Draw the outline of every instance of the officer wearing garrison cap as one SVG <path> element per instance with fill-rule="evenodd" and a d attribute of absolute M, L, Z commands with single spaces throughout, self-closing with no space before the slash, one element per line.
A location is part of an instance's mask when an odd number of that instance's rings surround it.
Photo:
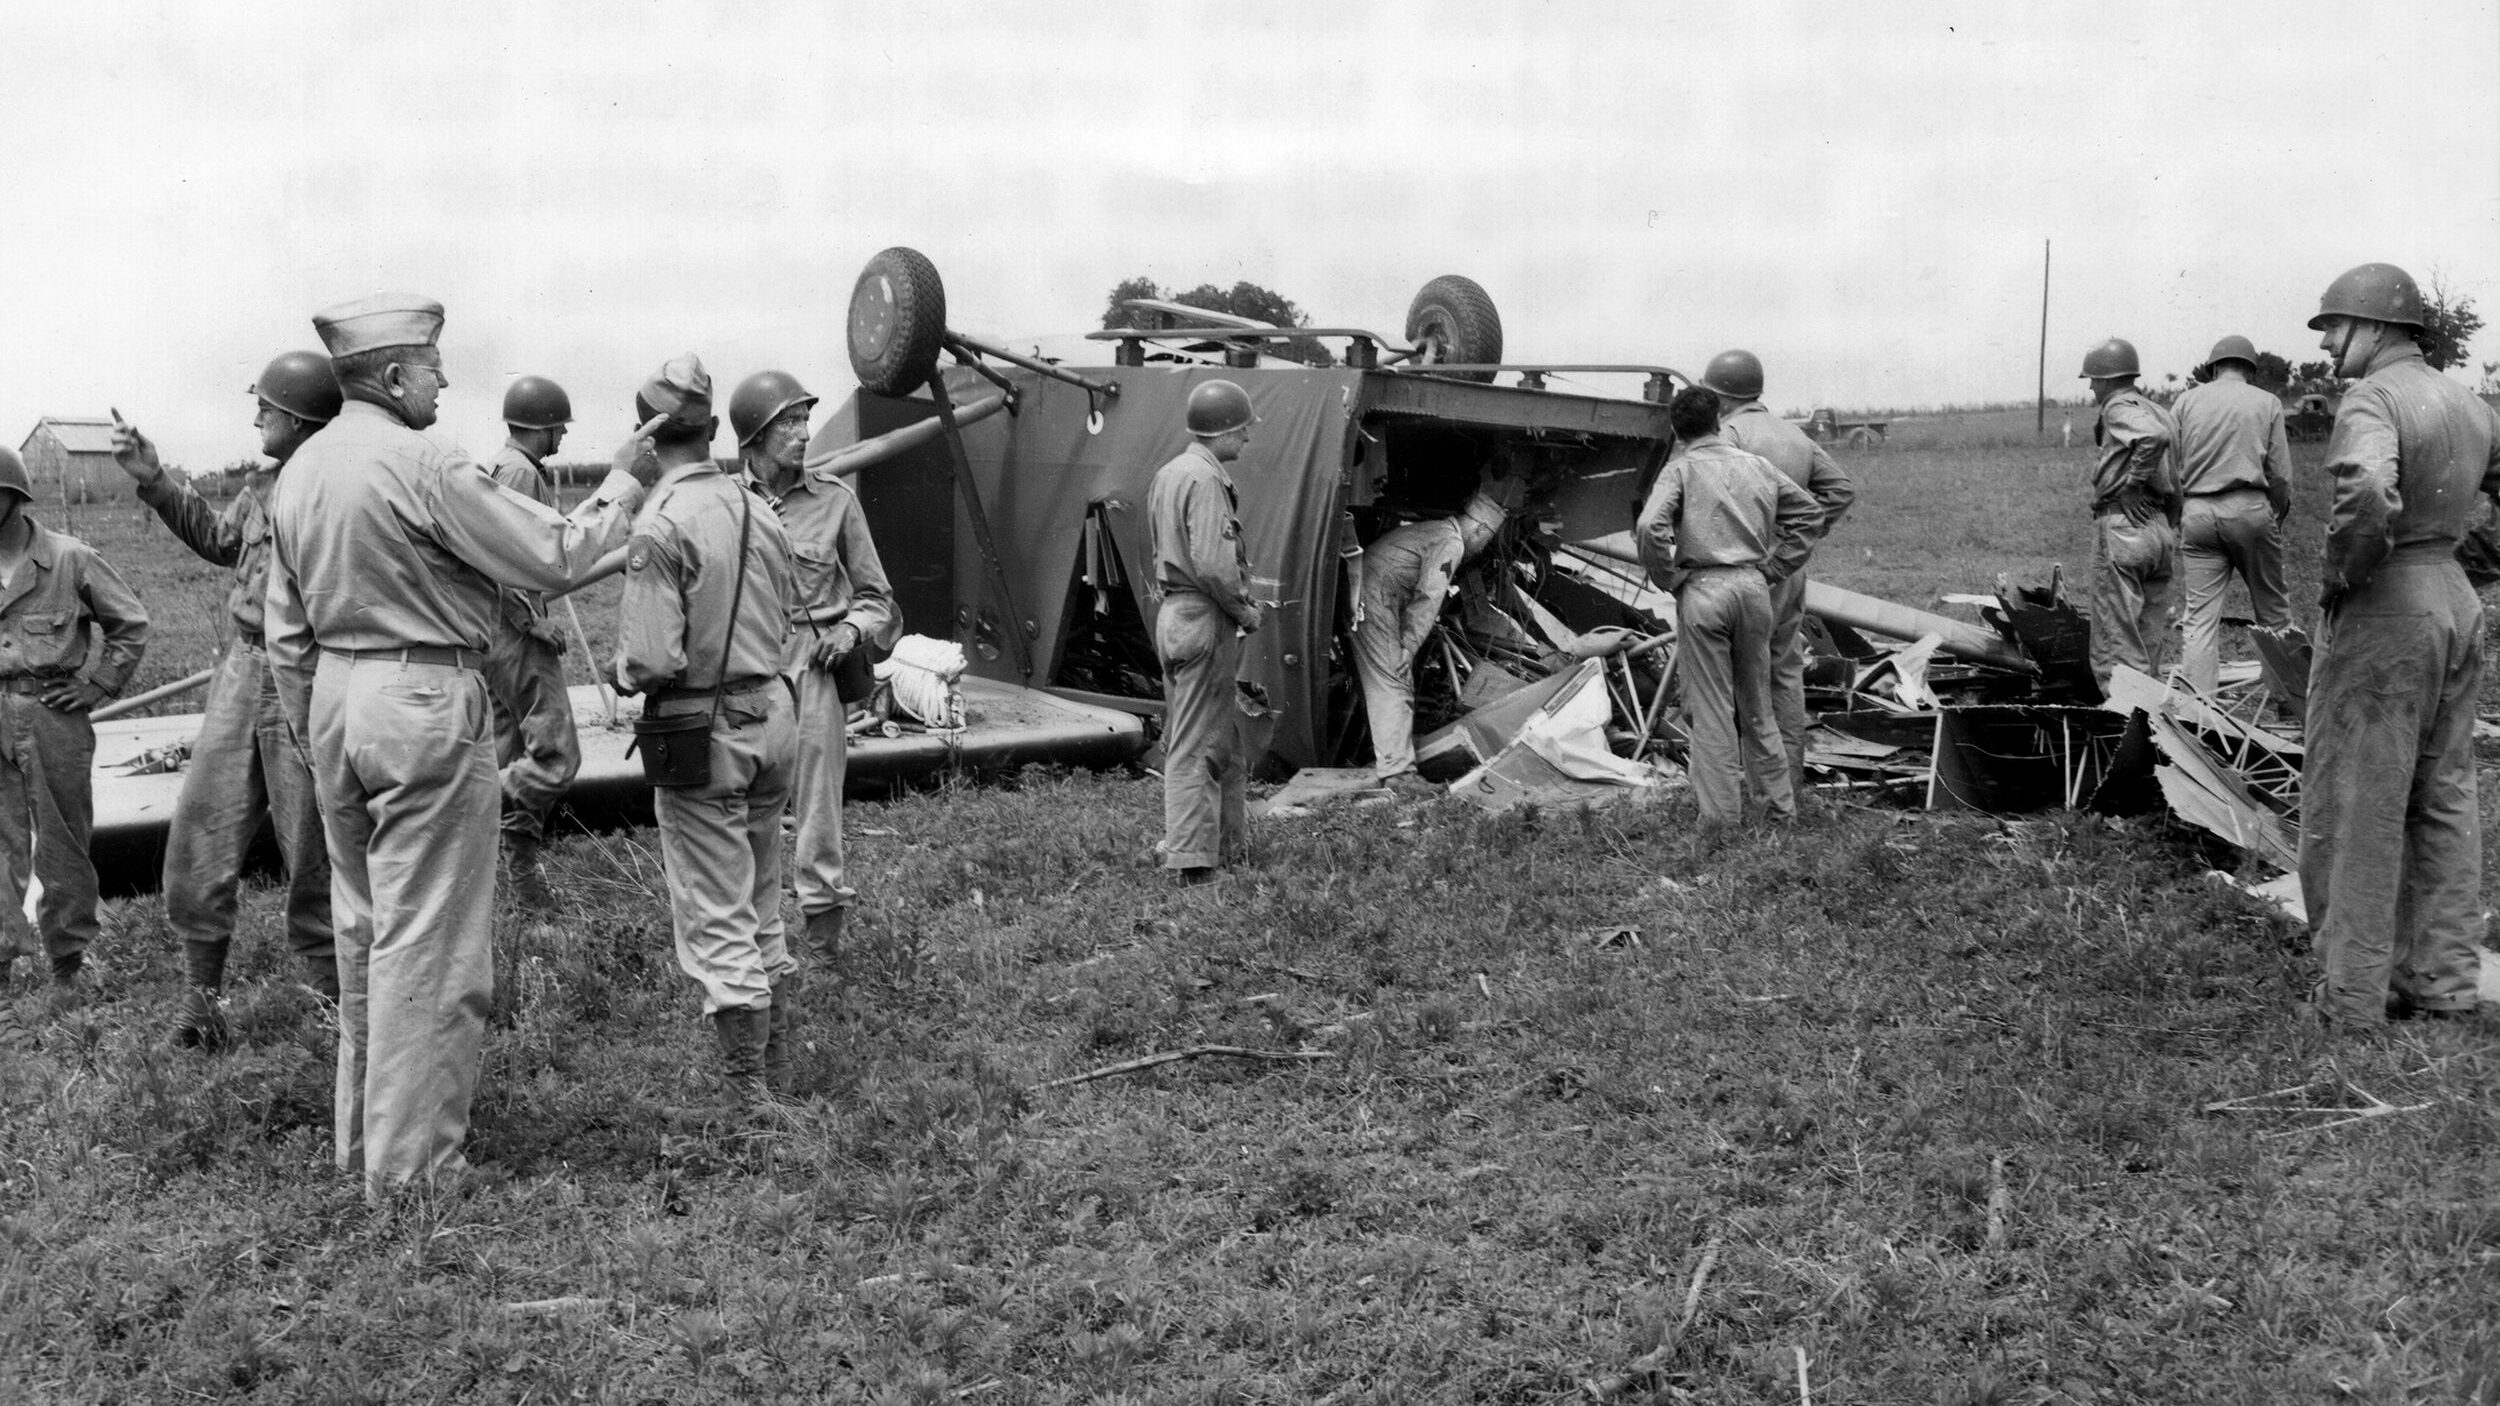
<path fill-rule="evenodd" d="M 331 853 L 341 999 L 335 1128 L 339 1166 L 363 1171 L 368 1195 L 459 1170 L 492 984 L 490 926 L 499 799 L 490 699 L 480 669 L 496 626 L 498 586 L 560 592 L 590 577 L 604 554 L 622 544 L 657 465 L 640 433 L 626 439 L 600 489 L 569 517 L 502 486 L 471 457 L 426 437 L 447 379 L 436 343 L 445 318 L 439 302 L 382 294 L 326 310 L 313 318 L 347 401 L 338 417 L 303 446 L 275 493 L 266 634 L 290 726 L 309 743 Z"/>
<path fill-rule="evenodd" d="M 486 669 L 496 707 L 496 730 L 504 796 L 502 828 L 508 878 L 517 901 L 527 909 L 543 913 L 555 905 L 539 862 L 547 817 L 578 771 L 582 755 L 562 662 L 563 636 L 550 620 L 543 594 L 530 589 L 503 591 L 498 626 Z M 542 376 L 524 375 L 507 388 L 502 409 L 509 436 L 489 467 L 499 483 L 552 508 L 557 506 L 557 483 L 546 462 L 562 444 L 573 415 L 568 395 L 558 383 Z"/>
<path fill-rule="evenodd" d="M 187 981 L 167 1030 L 179 1043 L 221 1047 L 227 1034 L 220 1004 L 243 867 L 264 816 L 268 818 L 287 871 L 287 931 L 307 984 L 335 1001 L 338 990 L 326 843 L 310 766 L 288 731 L 263 643 L 271 534 L 267 503 L 274 481 L 309 437 L 337 416 L 343 400 L 326 356 L 291 350 L 271 360 L 252 384 L 262 453 L 275 462 L 267 472 L 255 472 L 222 512 L 160 465 L 156 448 L 138 428 L 117 418 L 113 451 L 120 467 L 136 481 L 138 495 L 198 557 L 232 570 L 228 607 L 234 629 L 213 677 L 169 829 L 162 879 L 168 923 L 182 939 Z"/>

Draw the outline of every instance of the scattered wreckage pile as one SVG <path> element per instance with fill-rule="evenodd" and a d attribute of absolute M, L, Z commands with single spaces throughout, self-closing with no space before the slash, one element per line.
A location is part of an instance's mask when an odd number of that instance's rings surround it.
<path fill-rule="evenodd" d="M 2301 745 L 2261 677 L 2305 674 L 2307 642 L 2296 635 L 2259 641 L 2267 663 L 2226 668 L 2218 697 L 2121 668 L 2105 698 L 2089 672 L 2089 620 L 2062 597 L 2055 567 L 2039 582 L 2000 578 L 1995 596 L 1947 598 L 1979 609 L 1979 625 L 1812 582 L 1807 597 L 1808 778 L 1816 790 L 1884 804 L 2013 815 L 2063 808 L 2124 815 L 2167 810 L 2284 870 L 2296 866 Z M 1468 569 L 1417 661 L 1419 770 L 1463 801 L 1496 811 L 1525 802 L 1603 804 L 1655 794 L 1677 778 L 1686 747 L 1677 692 L 1673 600 L 1646 582 L 1627 534 L 1571 544 L 1548 539 Z M 1365 785 L 1367 772 L 1332 771 L 1303 776 L 1276 799 L 1282 806 Z"/>

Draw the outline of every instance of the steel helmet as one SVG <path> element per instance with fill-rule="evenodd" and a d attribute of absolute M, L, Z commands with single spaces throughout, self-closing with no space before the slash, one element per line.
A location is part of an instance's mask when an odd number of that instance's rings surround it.
<path fill-rule="evenodd" d="M 30 504 L 35 498 L 31 479 L 22 456 L 15 450 L 0 444 L 0 491 L 15 492 Z"/>
<path fill-rule="evenodd" d="M 1751 351 L 1732 349 L 1720 353 L 1711 359 L 1699 385 L 1729 399 L 1741 401 L 1759 399 L 1763 391 L 1764 377 L 1760 360 Z"/>
<path fill-rule="evenodd" d="M 816 404 L 818 398 L 807 392 L 793 376 L 777 369 L 752 373 L 738 384 L 729 401 L 728 415 L 735 440 L 742 448 L 749 443 L 769 424 L 794 406 Z"/>
<path fill-rule="evenodd" d="M 2306 323 L 2311 330 L 2323 330 L 2326 318 L 2339 315 L 2413 327 L 2417 335 L 2426 327 L 2423 300 L 2415 280 L 2401 268 L 2386 263 L 2369 263 L 2350 269 L 2335 279 L 2322 296 L 2320 311 Z"/>
<path fill-rule="evenodd" d="M 1250 425 L 1256 421 L 1247 392 L 1238 384 L 1229 380 L 1215 379 L 1201 383 L 1192 389 L 1187 399 L 1187 426 L 1193 436 L 1212 437 Z"/>
<path fill-rule="evenodd" d="M 2245 363 L 2252 373 L 2258 368 L 2257 354 L 2250 340 L 2244 336 L 2230 335 L 2222 338 L 2215 344 L 2199 371 L 2208 375 L 2216 365 L 2227 360 L 2235 360 Z"/>
<path fill-rule="evenodd" d="M 311 351 L 290 351 L 273 357 L 246 392 L 308 423 L 325 424 L 337 417 L 343 405 L 343 395 L 328 357 Z"/>
<path fill-rule="evenodd" d="M 2136 347 L 2122 338 L 2113 337 L 2086 353 L 2080 376 L 2095 379 L 2137 375 L 2141 372 Z"/>
<path fill-rule="evenodd" d="M 568 395 L 559 384 L 550 379 L 534 375 L 525 375 L 515 380 L 504 395 L 501 417 L 508 426 L 521 429 L 554 429 L 568 424 L 573 417 Z"/>

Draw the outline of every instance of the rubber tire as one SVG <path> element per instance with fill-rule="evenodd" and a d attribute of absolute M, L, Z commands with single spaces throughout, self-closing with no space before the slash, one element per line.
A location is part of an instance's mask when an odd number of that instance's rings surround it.
<path fill-rule="evenodd" d="M 1871 451 L 1879 445 L 1882 437 L 1879 433 L 1870 428 L 1862 426 L 1848 431 L 1846 442 L 1851 449 L 1862 451 Z"/>
<path fill-rule="evenodd" d="M 1436 342 L 1438 354 L 1417 363 L 1487 364 L 1500 362 L 1503 350 L 1503 332 L 1498 312 L 1483 288 L 1469 278 L 1445 274 L 1426 283 L 1412 302 L 1406 318 L 1405 335 L 1411 345 L 1421 346 L 1428 340 Z M 1452 373 L 1459 378 L 1490 383 L 1495 374 L 1491 372 Z"/>
<path fill-rule="evenodd" d="M 853 371 L 864 389 L 888 396 L 905 396 L 933 378 L 946 335 L 946 311 L 943 286 L 933 262 L 912 248 L 897 246 L 880 251 L 865 264 L 852 292 L 846 322 L 846 342 Z"/>

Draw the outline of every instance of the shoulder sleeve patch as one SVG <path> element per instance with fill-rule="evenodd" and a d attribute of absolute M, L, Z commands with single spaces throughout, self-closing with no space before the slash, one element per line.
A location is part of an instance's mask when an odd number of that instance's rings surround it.
<path fill-rule="evenodd" d="M 651 546 L 648 540 L 638 538 L 630 546 L 627 565 L 629 570 L 638 571 L 647 568 L 651 558 Z"/>

